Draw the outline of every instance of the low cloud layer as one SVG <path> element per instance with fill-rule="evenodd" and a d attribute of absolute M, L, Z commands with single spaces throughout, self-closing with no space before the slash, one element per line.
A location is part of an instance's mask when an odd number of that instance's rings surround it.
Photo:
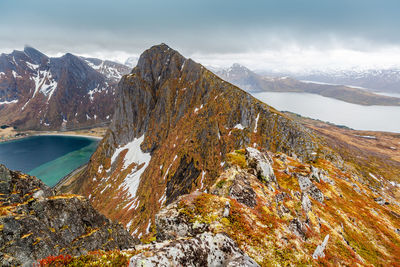
<path fill-rule="evenodd" d="M 242 63 L 254 69 L 270 69 L 292 71 L 314 68 L 364 68 L 376 66 L 388 67 L 400 64 L 400 58 L 396 56 L 400 50 L 400 19 L 397 13 L 400 5 L 397 1 L 351 0 L 326 1 L 316 0 L 293 0 L 267 1 L 255 0 L 246 2 L 237 0 L 206 1 L 136 1 L 118 0 L 114 1 L 94 0 L 79 1 L 21 0 L 19 1 L 0 1 L 0 52 L 7 52 L 14 49 L 20 49 L 27 44 L 52 55 L 68 52 L 123 61 L 130 55 L 137 55 L 150 46 L 163 42 L 206 65 L 227 66 L 234 62 Z"/>

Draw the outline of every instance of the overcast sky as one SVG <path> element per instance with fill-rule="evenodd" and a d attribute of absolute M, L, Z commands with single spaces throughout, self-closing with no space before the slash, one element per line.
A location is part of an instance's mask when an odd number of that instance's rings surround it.
<path fill-rule="evenodd" d="M 149 0 L 143 1 L 125 0 L 0 0 L 0 53 L 23 49 L 24 45 L 30 45 L 49 55 L 58 55 L 66 52 L 124 61 L 128 56 L 137 55 L 150 46 L 164 42 L 188 57 L 191 57 L 205 65 L 226 66 L 236 62 L 241 63 L 253 69 L 294 70 L 328 68 L 358 68 L 400 66 L 400 1 L 396 0 L 220 0 Z"/>

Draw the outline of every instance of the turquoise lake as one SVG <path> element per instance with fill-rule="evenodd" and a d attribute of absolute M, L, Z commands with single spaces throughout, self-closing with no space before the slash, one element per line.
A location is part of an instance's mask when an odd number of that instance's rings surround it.
<path fill-rule="evenodd" d="M 75 169 L 89 161 L 90 157 L 96 149 L 99 140 L 93 138 L 89 138 L 76 136 L 34 136 L 8 142 L 0 143 L 0 164 L 4 164 L 7 168 L 24 172 L 37 177 L 49 186 L 53 186 L 62 178 Z"/>

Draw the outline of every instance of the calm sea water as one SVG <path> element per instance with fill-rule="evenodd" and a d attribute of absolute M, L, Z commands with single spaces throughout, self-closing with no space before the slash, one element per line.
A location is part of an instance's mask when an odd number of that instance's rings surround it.
<path fill-rule="evenodd" d="M 337 124 L 338 125 L 344 125 L 357 130 L 372 130 L 377 131 L 400 132 L 400 107 L 394 106 L 364 106 L 353 104 L 330 98 L 314 94 L 302 93 L 280 93 L 264 92 L 262 93 L 252 93 L 253 96 L 281 111 L 290 111 L 308 117 Z"/>
<path fill-rule="evenodd" d="M 98 140 L 83 137 L 63 136 L 36 136 L 3 143 L 0 143 L 0 163 L 13 170 L 18 170 L 36 176 L 48 185 L 53 186 L 63 177 L 89 160 L 96 148 Z"/>

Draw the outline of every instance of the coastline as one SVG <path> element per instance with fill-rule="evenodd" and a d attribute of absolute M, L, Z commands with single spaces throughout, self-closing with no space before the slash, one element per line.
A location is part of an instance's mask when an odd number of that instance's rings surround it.
<path fill-rule="evenodd" d="M 83 130 L 59 131 L 19 131 L 11 130 L 13 131 L 8 130 L 7 132 L 0 130 L 0 143 L 19 140 L 25 138 L 36 136 L 61 136 L 82 137 L 100 141 L 104 136 L 108 128 L 102 127 L 98 127 L 100 128 L 95 128 Z"/>
<path fill-rule="evenodd" d="M 61 136 L 78 137 L 84 137 L 90 139 L 101 140 L 103 137 L 87 135 L 77 134 L 73 134 L 55 133 L 37 133 L 39 134 L 35 134 L 27 136 L 25 137 L 36 136 Z"/>

